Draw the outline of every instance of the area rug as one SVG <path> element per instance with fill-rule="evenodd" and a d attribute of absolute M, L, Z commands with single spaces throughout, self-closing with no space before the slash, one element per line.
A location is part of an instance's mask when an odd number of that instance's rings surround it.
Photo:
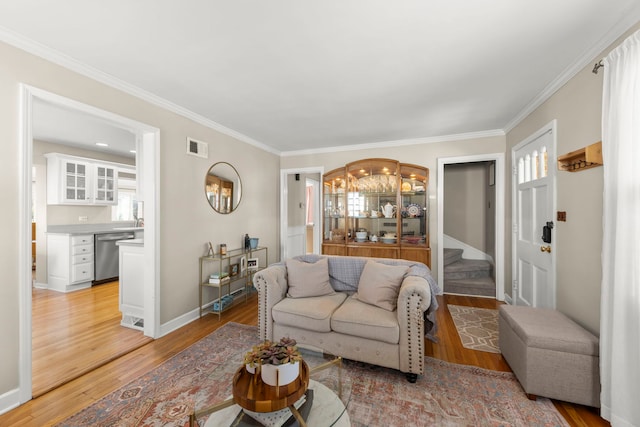
<path fill-rule="evenodd" d="M 498 342 L 498 310 L 452 305 L 447 305 L 448 308 L 460 337 L 463 347 L 474 350 L 496 353 L 500 353 Z"/>
<path fill-rule="evenodd" d="M 549 399 L 540 398 L 534 402 L 527 398 L 513 374 L 454 364 L 425 357 L 425 372 L 414 385 L 409 383 L 399 371 L 346 360 L 342 371 L 344 401 L 353 426 L 403 426 L 568 426 Z M 106 396 L 58 425 L 63 426 L 188 426 L 188 414 L 195 408 L 199 409 L 223 400 L 231 394 L 231 381 L 234 372 L 240 364 L 245 351 L 257 341 L 257 327 L 229 323 L 126 386 Z M 335 370 L 324 370 L 326 377 L 318 380 L 334 379 Z"/>

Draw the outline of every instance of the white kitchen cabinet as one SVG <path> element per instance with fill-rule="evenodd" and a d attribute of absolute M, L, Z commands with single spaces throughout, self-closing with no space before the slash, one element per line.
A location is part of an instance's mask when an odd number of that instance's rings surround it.
<path fill-rule="evenodd" d="M 131 168 L 131 165 L 123 165 L 97 160 L 66 155 L 58 153 L 48 153 L 44 155 L 47 159 L 47 203 L 53 205 L 116 205 L 118 201 L 117 194 L 117 187 L 118 169 L 123 168 Z"/>
<path fill-rule="evenodd" d="M 97 164 L 93 165 L 95 174 L 94 184 L 94 204 L 117 204 L 117 178 L 118 170 L 115 168 Z"/>
<path fill-rule="evenodd" d="M 94 234 L 78 235 L 49 233 L 47 236 L 47 272 L 48 276 L 47 283 L 48 288 L 54 290 L 62 292 L 68 292 L 91 287 L 94 276 Z"/>
<path fill-rule="evenodd" d="M 121 325 L 131 328 L 140 330 L 144 330 L 144 246 L 143 239 L 120 240 L 116 244 L 119 248 L 119 309 L 122 314 Z"/>

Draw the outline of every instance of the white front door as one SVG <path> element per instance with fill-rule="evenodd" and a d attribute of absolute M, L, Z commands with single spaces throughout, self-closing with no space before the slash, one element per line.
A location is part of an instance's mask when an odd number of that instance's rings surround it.
<path fill-rule="evenodd" d="M 553 213 L 555 209 L 555 123 L 554 121 L 515 147 L 512 152 L 514 171 L 513 181 L 514 255 L 513 288 L 512 297 L 516 305 L 525 305 L 535 307 L 555 308 L 555 278 L 554 229 L 550 230 L 548 242 L 543 241 L 544 226 L 553 227 Z"/>

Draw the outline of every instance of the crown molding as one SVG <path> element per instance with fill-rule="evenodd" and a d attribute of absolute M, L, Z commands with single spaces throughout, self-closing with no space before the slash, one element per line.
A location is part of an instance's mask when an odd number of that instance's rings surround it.
<path fill-rule="evenodd" d="M 617 24 L 608 31 L 599 41 L 577 58 L 575 62 L 569 66 L 555 79 L 549 84 L 504 127 L 504 132 L 508 133 L 531 114 L 570 80 L 592 62 L 598 55 L 602 55 L 605 50 L 634 25 L 637 24 L 640 18 L 640 4 L 636 3 L 620 20 Z"/>
<path fill-rule="evenodd" d="M 8 44 L 60 66 L 87 77 L 106 85 L 191 120 L 199 124 L 276 155 L 281 154 L 278 150 L 196 113 L 109 74 L 92 67 L 56 50 L 0 26 L 0 40 Z"/>
<path fill-rule="evenodd" d="M 453 141 L 460 141 L 465 140 L 499 136 L 504 136 L 505 132 L 501 129 L 496 129 L 484 131 L 447 135 L 432 137 L 416 138 L 369 143 L 357 144 L 345 146 L 337 146 L 314 149 L 291 151 L 282 152 L 280 157 L 289 157 L 303 155 L 309 155 L 342 152 L 369 149 L 383 148 L 414 145 Z"/>

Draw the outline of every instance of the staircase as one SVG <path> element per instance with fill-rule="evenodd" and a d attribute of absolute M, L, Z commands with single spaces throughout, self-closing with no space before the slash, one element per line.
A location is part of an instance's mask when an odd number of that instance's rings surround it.
<path fill-rule="evenodd" d="M 444 292 L 447 293 L 483 296 L 495 297 L 495 284 L 492 274 L 492 266 L 490 262 L 485 260 L 471 260 L 462 258 L 463 249 L 456 249 L 444 248 Z"/>

